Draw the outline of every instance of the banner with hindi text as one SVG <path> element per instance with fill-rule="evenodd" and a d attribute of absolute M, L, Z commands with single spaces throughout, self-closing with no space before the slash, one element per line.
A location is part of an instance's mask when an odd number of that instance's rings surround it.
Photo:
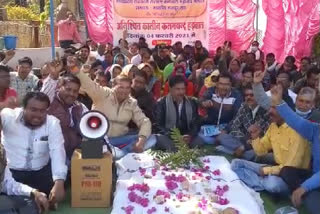
<path fill-rule="evenodd" d="M 205 47 L 208 43 L 207 31 L 208 25 L 207 0 L 113 0 L 113 27 L 114 43 L 117 43 L 118 40 L 122 38 L 123 32 L 126 32 L 128 42 L 136 42 L 139 37 L 145 37 L 150 46 L 153 46 L 157 44 L 164 43 L 171 45 L 178 41 L 182 41 L 185 44 L 193 44 L 195 40 L 201 40 Z"/>

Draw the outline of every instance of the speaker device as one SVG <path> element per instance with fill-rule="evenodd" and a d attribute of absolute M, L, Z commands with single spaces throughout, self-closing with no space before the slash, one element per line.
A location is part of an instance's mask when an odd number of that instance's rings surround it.
<path fill-rule="evenodd" d="M 83 159 L 93 159 L 102 158 L 103 156 L 104 135 L 108 132 L 109 128 L 109 122 L 107 118 L 104 114 L 100 112 L 95 110 L 92 110 L 87 112 L 81 117 L 79 125 L 80 132 L 84 139 L 83 140 L 81 144 L 82 156 Z"/>

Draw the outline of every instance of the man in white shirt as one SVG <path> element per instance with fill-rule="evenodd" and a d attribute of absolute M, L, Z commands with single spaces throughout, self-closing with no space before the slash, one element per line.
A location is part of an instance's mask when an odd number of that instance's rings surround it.
<path fill-rule="evenodd" d="M 91 50 L 91 55 L 95 57 L 97 59 L 95 60 L 100 60 L 102 63 L 105 59 L 105 58 L 104 54 L 106 50 L 106 45 L 104 44 L 100 44 L 99 43 L 98 48 L 96 52 L 92 52 Z"/>
<path fill-rule="evenodd" d="M 40 92 L 29 92 L 25 97 L 23 101 L 23 108 L 10 109 L 6 108 L 1 111 L 2 143 L 3 144 L 7 154 L 8 167 L 9 167 L 15 180 L 47 194 L 49 198 L 50 205 L 55 207 L 57 202 L 63 200 L 65 192 L 64 187 L 64 182 L 67 176 L 66 155 L 64 147 L 64 140 L 61 129 L 59 120 L 53 116 L 47 115 L 47 110 L 50 104 L 48 96 Z"/>
<path fill-rule="evenodd" d="M 149 52 L 147 48 L 141 47 L 143 48 L 139 47 L 139 53 L 135 55 L 131 58 L 131 63 L 137 66 L 138 65 L 142 63 L 142 56 L 144 52 Z"/>
<path fill-rule="evenodd" d="M 45 193 L 42 193 L 37 190 L 30 187 L 24 184 L 15 181 L 12 177 L 12 175 L 8 167 L 6 167 L 6 159 L 4 150 L 2 145 L 0 145 L 0 193 L 2 193 L 0 196 L 0 214 L 13 214 L 12 210 L 20 211 L 18 212 L 20 213 L 37 214 L 48 209 L 49 204 Z"/>

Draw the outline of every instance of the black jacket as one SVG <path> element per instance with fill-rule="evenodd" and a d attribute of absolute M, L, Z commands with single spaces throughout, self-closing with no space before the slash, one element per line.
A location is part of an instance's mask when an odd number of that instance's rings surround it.
<path fill-rule="evenodd" d="M 150 119 L 151 123 L 153 120 L 153 111 L 155 103 L 152 93 L 149 92 L 145 90 L 143 90 L 139 92 L 137 92 L 132 89 L 131 90 L 131 96 L 135 98 L 137 100 L 138 104 L 138 105 L 146 116 Z"/>
<path fill-rule="evenodd" d="M 192 106 L 192 118 L 190 124 L 187 124 L 187 120 L 185 104 L 185 99 L 184 101 L 182 109 L 182 113 L 180 118 L 177 118 L 176 126 L 180 131 L 182 135 L 189 135 L 195 137 L 198 133 L 200 128 L 200 124 L 198 112 L 198 103 L 196 99 L 195 98 L 187 97 L 187 98 L 190 102 Z M 166 116 L 166 97 L 161 97 L 158 101 L 155 108 L 154 115 L 154 129 L 155 133 L 170 136 L 170 131 L 172 131 L 165 128 Z M 178 113 L 178 107 L 176 104 L 176 115 L 180 115 Z"/>

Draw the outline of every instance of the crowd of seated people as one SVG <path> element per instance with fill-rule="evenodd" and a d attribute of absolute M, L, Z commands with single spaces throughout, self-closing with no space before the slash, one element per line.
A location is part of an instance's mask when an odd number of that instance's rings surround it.
<path fill-rule="evenodd" d="M 149 149 L 154 149 L 172 152 L 177 150 L 171 136 L 171 129 L 178 128 L 185 143 L 192 149 L 196 147 L 215 147 L 218 151 L 233 156 L 231 164 L 232 169 L 245 184 L 256 191 L 266 191 L 273 194 L 290 197 L 294 206 L 299 207 L 303 202 L 311 214 L 319 213 L 320 181 L 319 173 L 320 113 L 319 84 L 320 66 L 309 57 L 298 59 L 292 56 L 287 56 L 283 63 L 278 61 L 273 53 L 263 53 L 257 41 L 253 41 L 248 50 L 242 50 L 239 54 L 232 50 L 232 43 L 226 40 L 212 56 L 199 40 L 192 46 L 177 42 L 172 46 L 161 44 L 153 48 L 149 47 L 144 37 L 137 42 L 130 44 L 123 38 L 116 47 L 111 44 L 96 44 L 90 39 L 78 49 L 68 46 L 64 51 L 64 55 L 51 62 L 47 62 L 41 67 L 40 76 L 32 72 L 33 60 L 27 56 L 18 60 L 16 70 L 7 66 L 14 55 L 14 51 L 1 52 L 0 75 L 0 108 L 2 137 L 0 151 L 0 188 L 9 198 L 13 195 L 22 195 L 14 200 L 21 200 L 26 196 L 33 197 L 35 203 L 28 204 L 26 209 L 36 209 L 36 205 L 42 209 L 55 209 L 65 196 L 65 185 L 73 152 L 81 143 L 81 136 L 77 128 L 81 115 L 90 110 L 99 110 L 110 120 L 110 127 L 104 141 L 111 147 L 115 158 L 120 158 L 129 153 L 139 153 Z"/>

